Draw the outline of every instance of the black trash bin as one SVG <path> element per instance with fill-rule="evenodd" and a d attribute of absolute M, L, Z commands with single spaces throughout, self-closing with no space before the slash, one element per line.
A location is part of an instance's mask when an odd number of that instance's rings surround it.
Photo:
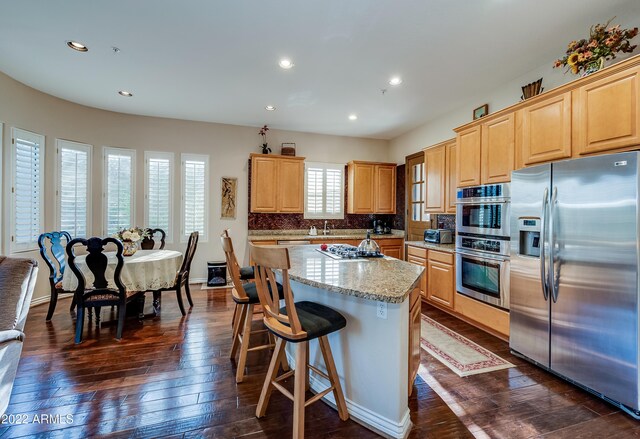
<path fill-rule="evenodd" d="M 227 269 L 225 261 L 207 261 L 208 275 L 207 286 L 211 287 L 220 286 L 227 286 Z"/>

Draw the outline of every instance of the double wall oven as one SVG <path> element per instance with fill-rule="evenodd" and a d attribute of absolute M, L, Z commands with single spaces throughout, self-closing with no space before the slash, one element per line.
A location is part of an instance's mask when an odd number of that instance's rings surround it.
<path fill-rule="evenodd" d="M 456 242 L 456 286 L 458 292 L 500 308 L 509 310 L 509 290 L 510 206 L 510 183 L 502 183 L 464 188 L 460 188 L 457 193 L 456 222 L 457 233 Z"/>

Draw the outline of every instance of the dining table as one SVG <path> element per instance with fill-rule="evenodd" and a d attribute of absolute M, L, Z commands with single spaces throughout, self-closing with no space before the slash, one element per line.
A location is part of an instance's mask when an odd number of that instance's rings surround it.
<path fill-rule="evenodd" d="M 155 291 L 171 287 L 175 284 L 176 275 L 180 268 L 183 260 L 183 253 L 173 250 L 138 250 L 133 255 L 124 257 L 124 264 L 121 271 L 121 280 L 127 290 L 140 292 Z M 117 261 L 116 252 L 103 252 L 107 259 L 107 266 L 105 275 L 107 279 L 109 288 L 117 288 L 113 279 Z M 92 285 L 95 278 L 85 262 L 86 255 L 78 255 L 75 259 L 75 264 L 84 276 L 86 286 Z M 63 289 L 69 291 L 75 291 L 78 285 L 78 279 L 71 269 L 66 269 L 63 274 L 62 285 Z M 154 316 L 158 305 L 154 303 Z M 144 294 L 141 299 L 144 300 Z"/>

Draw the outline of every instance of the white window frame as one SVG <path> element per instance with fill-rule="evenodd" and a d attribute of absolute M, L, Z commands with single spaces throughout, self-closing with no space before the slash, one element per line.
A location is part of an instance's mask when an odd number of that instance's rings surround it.
<path fill-rule="evenodd" d="M 210 173 L 209 162 L 209 155 L 203 154 L 197 154 L 181 153 L 181 204 L 180 215 L 181 219 L 180 230 L 180 242 L 184 243 L 188 241 L 189 234 L 185 233 L 185 208 L 184 204 L 185 200 L 185 191 L 186 187 L 185 180 L 186 175 L 185 168 L 185 162 L 189 160 L 205 162 L 205 175 L 204 179 L 205 183 L 204 200 L 205 204 L 204 209 L 204 234 L 199 235 L 199 242 L 208 242 L 209 228 L 209 190 L 210 181 L 209 177 Z"/>
<path fill-rule="evenodd" d="M 344 193 L 345 189 L 345 164 L 333 163 L 323 163 L 305 162 L 304 183 L 304 219 L 344 219 L 345 213 L 345 197 Z M 309 168 L 320 168 L 324 170 L 340 170 L 342 178 L 340 191 L 341 195 L 341 203 L 340 212 L 336 214 L 331 214 L 324 212 L 320 214 L 308 212 L 308 186 L 307 188 L 308 177 L 307 173 Z M 325 185 L 324 194 L 326 196 L 326 172 L 325 172 L 324 185 Z M 326 198 L 324 198 L 323 201 L 323 205 L 326 209 Z"/>
<path fill-rule="evenodd" d="M 169 212 L 168 219 L 169 223 L 166 231 L 166 237 L 165 242 L 169 243 L 173 243 L 174 203 L 174 196 L 175 154 L 171 152 L 144 151 L 144 182 L 144 198 L 145 202 L 144 209 L 144 227 L 150 227 L 149 222 L 149 207 L 148 203 L 149 187 L 149 169 L 148 164 L 150 159 L 154 159 L 169 160 Z"/>
<path fill-rule="evenodd" d="M 11 131 L 11 154 L 10 169 L 11 178 L 9 192 L 11 201 L 10 218 L 10 228 L 9 249 L 11 254 L 35 250 L 38 248 L 37 241 L 32 242 L 22 245 L 17 245 L 14 240 L 15 232 L 15 199 L 16 155 L 15 138 L 22 138 L 37 143 L 40 147 L 40 198 L 39 202 L 40 208 L 39 233 L 43 233 L 45 215 L 44 211 L 45 169 L 45 156 L 46 148 L 45 144 L 46 140 L 44 135 L 21 129 L 12 126 Z"/>
<path fill-rule="evenodd" d="M 92 182 L 92 177 L 91 179 L 93 160 L 93 146 L 89 144 L 81 143 L 63 139 L 56 139 L 56 156 L 57 154 L 55 173 L 56 171 L 56 201 L 55 205 L 56 209 L 56 229 L 61 231 L 61 196 L 62 156 L 61 149 L 69 149 L 88 153 L 87 158 L 88 163 L 87 172 L 87 202 L 86 223 L 87 238 L 92 236 L 92 209 L 93 205 Z M 78 236 L 72 235 L 72 239 Z"/>
<path fill-rule="evenodd" d="M 131 201 L 131 227 L 136 226 L 136 202 L 136 150 L 132 149 L 105 146 L 103 149 L 103 213 L 102 217 L 103 223 L 103 235 L 108 235 L 108 210 L 107 195 L 108 173 L 108 162 L 107 158 L 109 154 L 128 155 L 131 157 Z"/>

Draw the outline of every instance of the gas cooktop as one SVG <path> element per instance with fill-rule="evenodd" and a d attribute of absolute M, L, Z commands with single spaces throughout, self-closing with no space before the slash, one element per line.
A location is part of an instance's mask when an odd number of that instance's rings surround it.
<path fill-rule="evenodd" d="M 353 259 L 372 258 L 380 258 L 385 256 L 378 252 L 376 253 L 365 253 L 358 251 L 358 247 L 352 245 L 346 244 L 332 244 L 328 246 L 326 252 L 320 249 L 316 249 L 320 252 L 334 259 L 348 259 L 355 260 Z"/>

